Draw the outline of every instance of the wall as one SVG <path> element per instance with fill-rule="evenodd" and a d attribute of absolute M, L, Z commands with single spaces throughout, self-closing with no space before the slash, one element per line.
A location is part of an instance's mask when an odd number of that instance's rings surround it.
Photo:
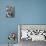
<path fill-rule="evenodd" d="M 17 32 L 15 33 L 19 32 L 17 30 L 17 24 L 46 24 L 46 0 L 11 0 L 14 2 L 15 8 L 15 17 L 13 18 L 6 18 L 5 15 L 5 10 L 6 6 L 9 2 L 9 0 L 0 0 L 0 44 L 3 43 L 8 43 L 8 41 L 7 37 L 9 33 L 9 32 L 13 31 L 11 32 Z M 17 40 L 16 41 L 17 43 Z"/>

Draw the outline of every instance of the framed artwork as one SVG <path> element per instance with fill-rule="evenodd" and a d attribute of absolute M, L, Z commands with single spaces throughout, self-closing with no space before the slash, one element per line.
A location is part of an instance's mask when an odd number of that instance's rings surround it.
<path fill-rule="evenodd" d="M 15 17 L 15 6 L 9 5 L 7 5 L 6 8 L 6 17 Z"/>
<path fill-rule="evenodd" d="M 19 37 L 20 41 L 25 39 L 25 40 L 38 41 L 46 41 L 46 25 L 37 25 L 25 24 L 22 24 L 18 25 L 18 33 L 19 33 L 21 34 L 17 36 L 21 36 Z M 19 28 L 20 28 L 20 29 L 19 30 Z"/>

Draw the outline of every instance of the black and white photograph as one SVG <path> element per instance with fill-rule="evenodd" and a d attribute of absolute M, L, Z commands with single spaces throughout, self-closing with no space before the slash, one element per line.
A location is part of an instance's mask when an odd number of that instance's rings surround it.
<path fill-rule="evenodd" d="M 34 44 L 38 46 L 42 45 L 43 46 L 43 42 L 46 46 L 45 42 L 46 44 L 46 25 L 36 25 L 26 24 L 28 25 L 24 24 L 20 24 L 19 26 L 18 24 L 18 30 L 19 36 L 18 34 L 20 46 L 32 46 L 30 45 L 34 46 Z M 40 45 L 40 43 L 41 43 L 41 44 Z"/>
<path fill-rule="evenodd" d="M 11 18 L 15 17 L 15 7 L 11 5 L 7 5 L 6 10 L 6 17 L 13 17 Z"/>

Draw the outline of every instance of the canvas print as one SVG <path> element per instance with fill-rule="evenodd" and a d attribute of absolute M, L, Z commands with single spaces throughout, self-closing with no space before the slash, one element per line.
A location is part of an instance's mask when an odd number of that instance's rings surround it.
<path fill-rule="evenodd" d="M 8 36 L 8 46 L 10 46 L 10 43 L 11 45 L 15 44 L 16 39 L 17 37 L 15 36 L 17 36 L 15 32 L 10 32 Z M 10 42 L 11 40 L 11 43 Z"/>
<path fill-rule="evenodd" d="M 31 25 L 27 24 L 29 25 L 24 24 L 20 24 L 19 26 L 18 24 L 18 33 L 19 33 L 21 34 L 17 36 L 21 36 L 19 37 L 20 41 L 19 39 L 20 44 L 24 45 L 25 44 L 26 46 L 26 43 L 30 45 L 32 45 L 29 43 L 34 42 L 38 42 L 43 41 L 41 42 L 45 41 L 46 43 L 46 25 Z M 19 28 L 20 28 L 20 29 L 19 30 Z"/>
<path fill-rule="evenodd" d="M 9 5 L 7 5 L 6 10 L 6 17 L 15 17 L 15 6 Z"/>

